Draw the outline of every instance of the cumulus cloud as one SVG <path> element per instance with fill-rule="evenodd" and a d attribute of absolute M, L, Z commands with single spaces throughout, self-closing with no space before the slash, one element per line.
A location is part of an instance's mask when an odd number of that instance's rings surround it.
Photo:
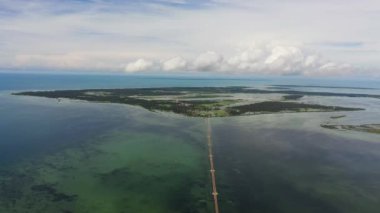
<path fill-rule="evenodd" d="M 209 51 L 199 55 L 194 61 L 193 64 L 193 69 L 197 71 L 217 71 L 221 69 L 224 61 L 223 57 L 215 52 L 211 51 Z"/>
<path fill-rule="evenodd" d="M 334 63 L 325 59 L 318 54 L 301 46 L 278 44 L 269 43 L 267 44 L 254 44 L 240 50 L 226 61 L 228 70 L 232 71 L 256 74 L 283 75 L 318 75 L 321 73 L 329 73 L 333 75 L 346 73 L 352 71 L 352 66 L 346 64 Z"/>
<path fill-rule="evenodd" d="M 181 57 L 177 57 L 179 56 L 172 58 L 167 60 L 162 63 L 162 69 L 165 71 L 178 71 L 185 70 L 187 66 L 187 61 Z"/>
<path fill-rule="evenodd" d="M 290 45 L 259 44 L 254 44 L 244 49 L 239 51 L 236 55 L 231 57 L 227 62 L 231 69 L 235 69 L 239 71 L 243 71 L 256 73 L 267 74 L 298 74 L 304 70 L 310 68 L 318 57 L 317 55 L 313 55 L 298 47 Z"/>
<path fill-rule="evenodd" d="M 353 74 L 354 67 L 346 63 L 333 62 L 325 59 L 320 55 L 315 52 L 303 47 L 302 45 L 295 45 L 277 44 L 272 42 L 254 43 L 240 49 L 230 56 L 226 56 L 212 51 L 208 51 L 200 54 L 196 57 L 192 59 L 185 59 L 179 56 L 171 58 L 165 61 L 161 62 L 161 66 L 157 67 L 157 70 L 164 71 L 185 71 L 214 72 L 244 74 L 275 75 L 324 75 L 322 76 Z M 129 63 L 126 68 L 126 71 L 130 72 L 147 71 L 159 62 L 154 62 L 143 59 Z"/>
<path fill-rule="evenodd" d="M 137 61 L 131 62 L 126 65 L 125 70 L 127 72 L 135 72 L 146 71 L 152 68 L 153 68 L 154 63 L 150 61 L 143 59 L 138 59 Z"/>

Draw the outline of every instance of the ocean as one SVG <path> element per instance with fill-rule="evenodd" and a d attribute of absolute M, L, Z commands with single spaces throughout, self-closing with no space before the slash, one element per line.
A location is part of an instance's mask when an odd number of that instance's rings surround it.
<path fill-rule="evenodd" d="M 380 84 L 377 80 L 308 78 L 302 77 L 229 77 L 150 76 L 70 74 L 20 74 L 0 73 L 0 212 L 207 212 L 213 212 L 208 168 L 205 124 L 203 118 L 191 118 L 170 113 L 152 112 L 135 106 L 67 100 L 59 101 L 52 99 L 11 95 L 15 91 L 105 88 L 181 87 L 218 86 L 243 86 L 264 88 L 271 85 L 281 85 L 325 86 L 295 88 L 307 91 L 350 92 L 380 94 Z M 320 123 L 333 122 L 329 117 L 343 113 L 332 112 L 328 113 L 306 113 L 265 115 L 212 119 L 212 135 L 215 148 L 215 161 L 221 212 L 377 212 L 380 207 L 380 163 L 380 135 L 359 132 L 335 131 L 321 128 Z M 348 112 L 338 121 L 347 124 L 380 123 L 380 100 L 371 98 L 320 97 L 317 103 L 361 107 L 367 109 L 362 112 Z M 306 97 L 305 101 L 313 102 L 317 100 Z"/>

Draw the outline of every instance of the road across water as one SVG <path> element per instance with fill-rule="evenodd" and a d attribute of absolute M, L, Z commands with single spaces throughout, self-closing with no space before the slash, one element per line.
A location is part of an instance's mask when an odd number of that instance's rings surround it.
<path fill-rule="evenodd" d="M 214 211 L 215 213 L 219 213 L 218 196 L 216 184 L 215 171 L 213 157 L 212 143 L 211 134 L 211 129 L 210 118 L 208 118 L 206 119 L 207 127 L 207 136 L 208 152 L 209 156 L 210 170 L 212 185 L 212 194 L 214 202 Z"/>

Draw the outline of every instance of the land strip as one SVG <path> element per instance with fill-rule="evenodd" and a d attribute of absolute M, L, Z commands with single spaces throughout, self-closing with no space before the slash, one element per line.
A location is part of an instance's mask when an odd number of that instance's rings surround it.
<path fill-rule="evenodd" d="M 129 89 L 98 89 L 76 90 L 40 91 L 15 93 L 15 95 L 25 95 L 60 99 L 62 98 L 107 103 L 116 103 L 140 106 L 151 111 L 166 111 L 193 117 L 221 117 L 270 113 L 299 112 L 320 112 L 343 111 L 364 110 L 359 108 L 344 107 L 338 106 L 327 106 L 315 104 L 296 102 L 297 100 L 305 95 L 337 96 L 352 97 L 365 97 L 380 98 L 380 96 L 375 95 L 363 94 L 323 93 L 315 93 L 295 91 L 283 91 L 263 90 L 244 87 L 174 87 L 170 88 L 151 88 Z M 255 102 L 250 95 L 255 95 L 270 94 L 272 93 L 285 94 L 284 99 L 274 100 L 262 100 L 259 102 Z"/>
<path fill-rule="evenodd" d="M 214 164 L 212 147 L 211 130 L 210 118 L 206 118 L 207 130 L 207 134 L 208 152 L 209 156 L 210 170 L 212 185 L 212 194 L 214 202 L 214 211 L 215 213 L 219 213 L 218 197 L 217 186 L 216 187 L 215 169 Z"/>

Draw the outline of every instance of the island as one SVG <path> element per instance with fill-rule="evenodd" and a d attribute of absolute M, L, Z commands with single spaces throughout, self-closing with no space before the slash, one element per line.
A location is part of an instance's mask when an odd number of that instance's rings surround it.
<path fill-rule="evenodd" d="M 334 93 L 319 93 L 296 91 L 283 91 L 256 89 L 247 87 L 171 87 L 169 88 L 145 88 L 111 89 L 95 89 L 73 90 L 39 91 L 31 91 L 15 93 L 13 95 L 19 95 L 34 96 L 61 99 L 71 99 L 95 102 L 112 103 L 118 103 L 139 106 L 151 111 L 162 111 L 175 113 L 193 117 L 219 117 L 260 114 L 277 113 L 316 112 L 349 111 L 364 110 L 360 108 L 356 108 L 337 106 L 328 106 L 316 104 L 304 103 L 297 100 L 306 95 L 313 96 L 327 96 L 362 97 L 380 98 L 374 95 L 360 94 Z M 276 100 L 271 99 L 263 100 L 257 100 L 245 97 L 248 95 L 256 95 L 271 94 L 276 94 L 281 96 Z"/>

